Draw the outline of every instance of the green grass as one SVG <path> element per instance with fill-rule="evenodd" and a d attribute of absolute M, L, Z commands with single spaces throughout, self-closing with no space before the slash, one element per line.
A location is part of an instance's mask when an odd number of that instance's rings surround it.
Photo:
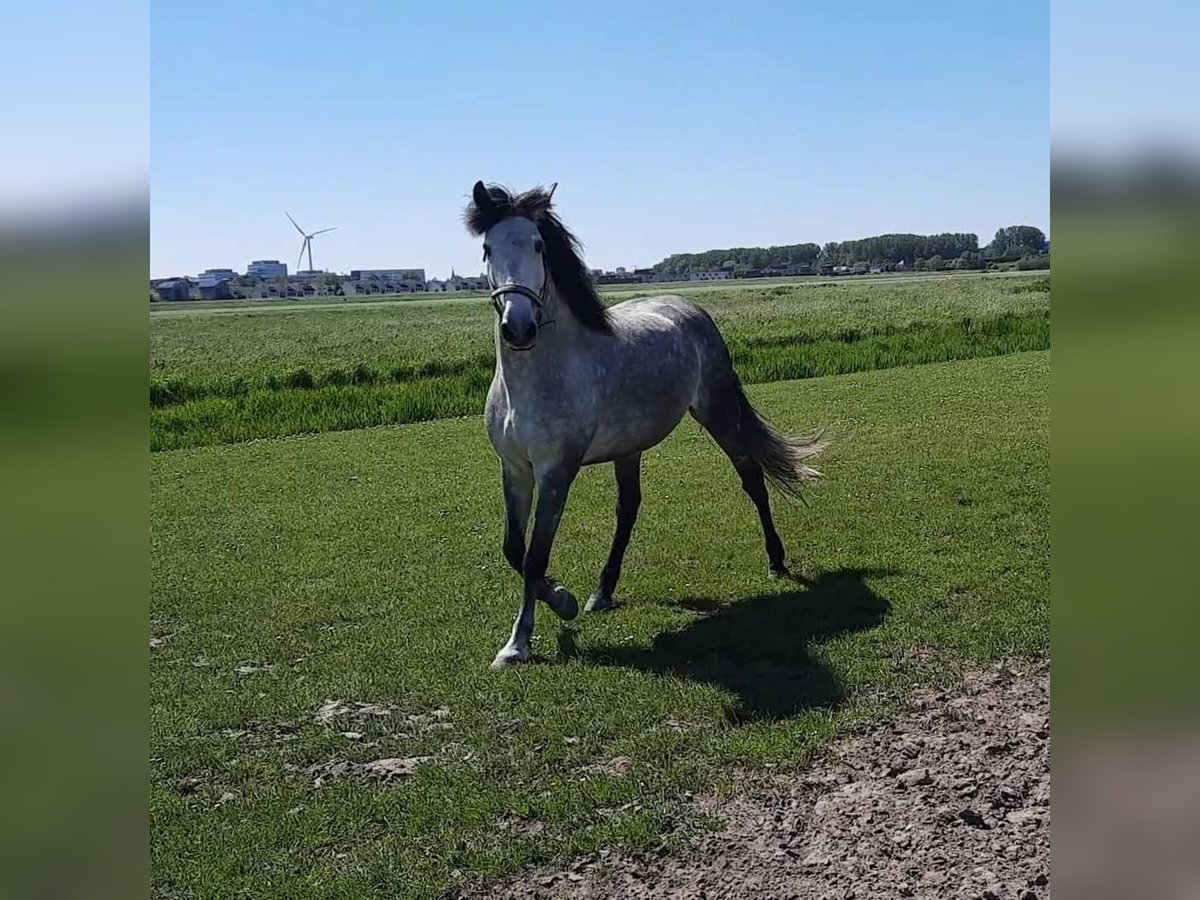
<path fill-rule="evenodd" d="M 487 880 L 535 859 L 588 852 L 603 846 L 648 847 L 689 812 L 685 791 L 721 790 L 734 771 L 803 762 L 855 721 L 887 713 L 914 684 L 952 679 L 963 665 L 1048 650 L 1049 353 L 1034 353 L 753 387 L 752 400 L 789 430 L 824 425 L 840 438 L 823 463 L 829 479 L 809 492 L 810 508 L 777 503 L 780 530 L 807 585 L 769 582 L 756 518 L 724 456 L 690 421 L 646 457 L 644 502 L 614 612 L 563 625 L 541 608 L 534 646 L 539 663 L 495 674 L 487 666 L 507 634 L 519 591 L 499 552 L 502 518 L 496 463 L 478 418 L 158 453 L 151 456 L 152 633 L 164 642 L 151 652 L 151 861 L 159 896 L 430 897 L 450 884 Z M 611 470 L 587 469 L 571 494 L 551 569 L 581 596 L 593 589 L 613 527 Z M 346 775 L 315 789 L 303 768 L 332 760 L 432 755 L 413 777 L 385 785 Z M 387 704 L 393 715 L 321 726 L 313 715 L 327 698 Z M 407 719 L 446 707 L 449 730 Z M 588 769 L 619 757 L 631 761 L 623 774 Z M 238 675 L 246 663 L 275 665 Z"/>
<path fill-rule="evenodd" d="M 205 315 L 164 315 L 151 317 L 151 448 L 157 450 L 415 421 L 479 412 L 494 365 L 491 310 L 485 301 L 441 300 L 400 304 L 374 303 L 335 308 L 313 307 L 270 311 L 254 310 Z M 826 375 L 1048 348 L 1049 344 L 1049 276 L 1029 277 L 958 277 L 851 283 L 794 283 L 728 287 L 703 286 L 696 295 L 722 328 L 744 381 L 751 383 Z M 614 299 L 646 292 L 614 292 Z"/>

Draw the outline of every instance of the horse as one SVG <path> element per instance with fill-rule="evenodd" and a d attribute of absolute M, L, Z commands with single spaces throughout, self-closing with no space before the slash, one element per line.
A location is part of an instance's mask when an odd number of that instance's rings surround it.
<path fill-rule="evenodd" d="M 798 496 L 802 485 L 823 476 L 807 462 L 825 447 L 819 435 L 785 436 L 748 401 L 726 343 L 710 315 L 694 302 L 677 294 L 637 298 L 606 307 L 600 299 L 582 257 L 582 244 L 561 221 L 551 201 L 557 184 L 519 192 L 478 181 L 462 216 L 468 232 L 481 240 L 495 316 L 496 367 L 485 404 L 485 427 L 499 460 L 506 516 L 502 555 L 523 580 L 523 597 L 508 640 L 491 663 L 496 670 L 529 660 L 537 600 L 542 600 L 564 621 L 578 615 L 577 597 L 546 573 L 552 546 L 572 483 L 583 466 L 613 463 L 617 489 L 615 534 L 597 588 L 586 603 L 585 612 L 610 610 L 641 500 L 641 457 L 666 438 L 689 412 L 727 454 L 760 518 L 771 577 L 786 576 L 785 549 L 773 522 L 767 482 L 785 494 Z M 534 528 L 525 543 L 532 508 Z"/>

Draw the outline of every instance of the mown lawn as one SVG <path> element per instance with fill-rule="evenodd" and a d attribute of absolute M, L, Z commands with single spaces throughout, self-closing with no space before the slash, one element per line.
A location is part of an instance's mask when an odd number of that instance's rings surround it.
<path fill-rule="evenodd" d="M 486 301 L 454 301 L 356 304 L 341 309 L 322 307 L 151 316 L 150 387 L 151 449 L 159 450 L 426 420 L 479 413 L 494 366 L 492 311 Z M 831 284 L 796 283 L 722 288 L 707 286 L 695 294 L 721 326 L 745 382 L 760 383 L 1049 348 L 1050 282 L 1042 273 L 1025 277 L 972 276 Z"/>
<path fill-rule="evenodd" d="M 799 583 L 769 582 L 756 519 L 723 455 L 690 421 L 646 458 L 644 504 L 614 612 L 565 625 L 540 609 L 535 645 L 539 663 L 496 674 L 487 665 L 506 636 L 519 594 L 499 551 L 502 520 L 496 465 L 478 417 L 152 454 L 151 846 L 153 887 L 159 896 L 430 896 L 452 884 L 485 880 L 540 857 L 654 843 L 692 815 L 686 792 L 721 789 L 732 771 L 801 763 L 854 721 L 885 713 L 913 684 L 950 679 L 965 665 L 1048 648 L 1049 516 L 1049 353 L 1031 353 L 753 387 L 751 397 L 783 427 L 827 426 L 839 440 L 823 462 L 829 479 L 809 492 L 810 507 L 777 503 L 779 522 Z M 583 597 L 593 588 L 613 529 L 611 470 L 587 470 L 571 495 L 551 570 Z M 340 764 L 421 757 L 412 775 L 381 782 Z"/>

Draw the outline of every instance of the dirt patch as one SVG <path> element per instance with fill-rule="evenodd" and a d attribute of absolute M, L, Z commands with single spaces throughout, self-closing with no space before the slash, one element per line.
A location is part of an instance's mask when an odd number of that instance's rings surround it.
<path fill-rule="evenodd" d="M 999 666 L 972 674 L 955 691 L 922 691 L 902 718 L 850 737 L 834 747 L 828 759 L 810 771 L 775 778 L 753 794 L 713 806 L 725 823 L 719 830 L 697 837 L 683 853 L 636 855 L 612 853 L 575 861 L 568 869 L 532 869 L 509 883 L 487 889 L 486 896 L 552 898 L 838 898 L 844 900 L 903 897 L 1044 900 L 1049 897 L 1049 665 Z"/>
<path fill-rule="evenodd" d="M 613 777 L 627 775 L 633 767 L 633 762 L 629 757 L 619 756 L 609 761 L 585 766 L 575 770 L 575 775 L 582 776 L 602 775 Z"/>
<path fill-rule="evenodd" d="M 343 717 L 372 718 L 386 718 L 392 715 L 393 709 L 383 704 L 367 703 L 337 699 L 327 699 L 312 717 L 317 724 L 326 724 Z"/>
<path fill-rule="evenodd" d="M 394 747 L 397 741 L 406 741 L 424 732 L 450 730 L 455 727 L 449 720 L 452 711 L 447 707 L 440 707 L 425 713 L 408 714 L 404 720 L 409 731 L 382 730 L 376 735 L 381 740 L 365 740 L 367 733 L 359 730 L 341 730 L 348 721 L 361 720 L 361 727 L 369 727 L 365 724 L 371 721 L 387 723 L 400 720 L 395 708 L 382 704 L 327 698 L 313 716 L 313 722 L 320 725 L 336 727 L 339 734 L 354 746 L 360 748 L 377 748 L 384 744 Z M 288 764 L 287 769 L 311 779 L 314 788 L 320 788 L 333 779 L 348 775 L 364 776 L 383 781 L 399 780 L 414 775 L 420 766 L 434 758 L 430 755 L 410 756 L 391 755 L 368 761 L 358 761 L 340 756 L 305 767 Z M 465 762 L 473 758 L 473 754 L 461 744 L 451 743 L 445 749 Z M 360 750 L 353 755 L 362 755 Z"/>

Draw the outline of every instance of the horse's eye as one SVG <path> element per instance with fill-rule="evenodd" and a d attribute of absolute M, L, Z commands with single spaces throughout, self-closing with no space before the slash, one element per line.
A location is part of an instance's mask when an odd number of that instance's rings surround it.
<path fill-rule="evenodd" d="M 536 239 L 534 242 L 534 248 L 535 252 L 541 254 L 544 250 L 544 242 L 540 239 Z"/>

